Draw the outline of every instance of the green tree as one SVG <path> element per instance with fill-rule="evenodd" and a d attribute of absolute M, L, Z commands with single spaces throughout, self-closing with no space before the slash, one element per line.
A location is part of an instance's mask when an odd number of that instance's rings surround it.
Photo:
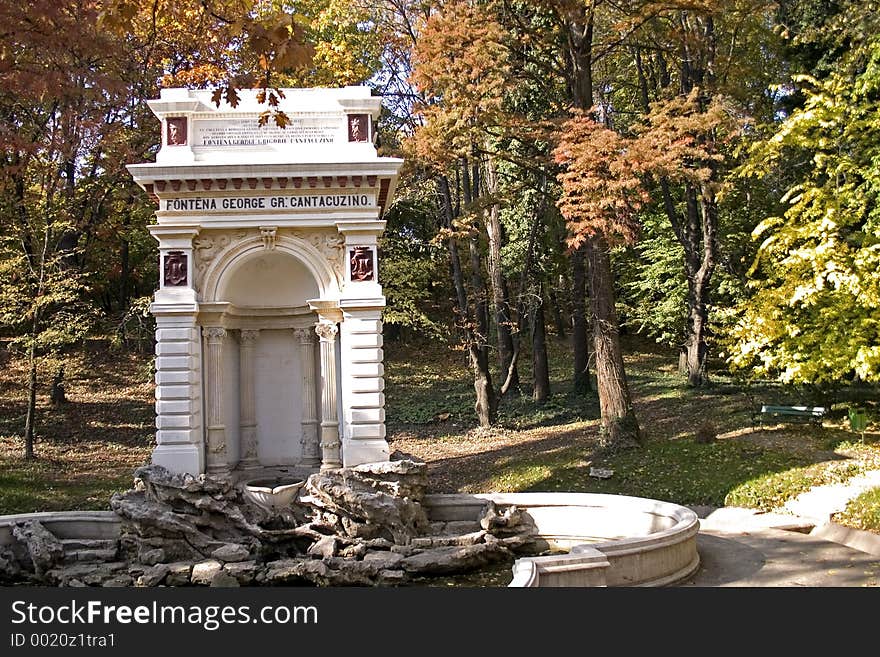
<path fill-rule="evenodd" d="M 845 30 L 850 46 L 838 59 L 833 72 L 820 81 L 805 75 L 796 79 L 806 102 L 787 117 L 770 138 L 756 145 L 742 175 L 759 177 L 778 168 L 794 170 L 798 180 L 782 197 L 783 211 L 762 221 L 753 233 L 762 242 L 752 271 L 754 295 L 742 308 L 742 319 L 734 330 L 731 362 L 734 367 L 754 367 L 758 374 L 771 375 L 787 382 L 824 383 L 857 379 L 865 381 L 880 381 L 880 205 L 880 42 L 876 3 L 849 5 L 848 19 L 834 30 Z"/>

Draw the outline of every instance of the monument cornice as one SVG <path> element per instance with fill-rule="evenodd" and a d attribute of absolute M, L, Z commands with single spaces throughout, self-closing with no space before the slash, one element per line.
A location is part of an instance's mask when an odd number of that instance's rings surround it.
<path fill-rule="evenodd" d="M 160 165 L 153 163 L 127 166 L 131 175 L 157 204 L 161 199 L 184 197 L 188 194 L 210 192 L 231 195 L 239 194 L 300 193 L 332 191 L 339 192 L 376 190 L 377 203 L 383 214 L 396 185 L 398 171 L 403 161 L 396 158 L 382 158 L 371 162 L 320 164 L 283 164 L 211 165 Z"/>
<path fill-rule="evenodd" d="M 128 165 L 127 169 L 139 185 L 160 180 L 197 181 L 204 179 L 220 180 L 244 179 L 253 178 L 261 182 L 263 178 L 278 179 L 302 179 L 332 177 L 373 177 L 396 176 L 403 162 L 400 158 L 378 158 L 370 161 L 297 163 L 273 162 L 238 164 L 220 164 L 194 163 L 182 165 L 175 165 L 148 163 Z"/>

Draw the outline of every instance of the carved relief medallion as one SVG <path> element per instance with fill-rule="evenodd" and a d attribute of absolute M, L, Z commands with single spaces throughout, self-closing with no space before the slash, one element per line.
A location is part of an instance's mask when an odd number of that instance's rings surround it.
<path fill-rule="evenodd" d="M 365 142 L 369 140 L 369 115 L 365 114 L 353 114 L 348 116 L 348 142 Z"/>
<path fill-rule="evenodd" d="M 164 256 L 163 269 L 165 286 L 187 286 L 187 255 L 182 251 L 170 251 Z"/>
<path fill-rule="evenodd" d="M 186 145 L 187 141 L 187 117 L 175 117 L 166 119 L 167 131 L 166 142 L 169 146 Z"/>
<path fill-rule="evenodd" d="M 370 281 L 375 280 L 374 276 L 373 253 L 371 247 L 359 246 L 350 250 L 350 256 L 349 260 L 350 266 L 350 279 L 355 282 Z"/>

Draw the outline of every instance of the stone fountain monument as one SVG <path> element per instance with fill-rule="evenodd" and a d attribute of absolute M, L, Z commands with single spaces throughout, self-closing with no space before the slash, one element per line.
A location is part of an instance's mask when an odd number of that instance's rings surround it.
<path fill-rule="evenodd" d="M 166 89 L 149 106 L 161 122 L 162 142 L 154 163 L 130 165 L 129 172 L 157 204 L 156 223 L 149 228 L 160 246 L 160 280 L 151 309 L 156 319 L 156 444 L 151 461 L 173 473 L 204 474 L 241 480 L 290 472 L 308 472 L 389 460 L 384 421 L 382 326 L 384 299 L 378 279 L 377 240 L 386 223 L 381 219 L 395 190 L 401 159 L 379 157 L 373 141 L 381 103 L 365 86 L 334 89 L 286 89 L 279 108 L 290 119 L 286 128 L 259 119 L 266 108 L 258 103 L 255 90 L 242 90 L 239 105 L 213 104 L 210 91 Z"/>
<path fill-rule="evenodd" d="M 430 495 L 426 464 L 390 451 L 385 440 L 381 311 L 385 303 L 377 277 L 377 241 L 402 160 L 378 157 L 373 136 L 380 103 L 364 86 L 338 89 L 287 89 L 280 108 L 290 120 L 286 129 L 260 123 L 262 109 L 253 91 L 243 91 L 239 106 L 213 105 L 210 92 L 167 88 L 149 105 L 162 123 L 162 143 L 155 162 L 129 166 L 132 176 L 159 205 L 151 232 L 160 244 L 160 280 L 151 309 L 156 318 L 156 443 L 151 464 L 136 470 L 133 489 L 111 496 L 110 511 L 39 513 L 0 517 L 0 583 L 75 586 L 402 585 L 426 577 L 464 572 L 500 562 L 514 562 L 512 586 L 665 586 L 688 578 L 700 564 L 695 541 L 700 522 L 691 510 L 664 502 L 622 496 L 567 493 Z"/>

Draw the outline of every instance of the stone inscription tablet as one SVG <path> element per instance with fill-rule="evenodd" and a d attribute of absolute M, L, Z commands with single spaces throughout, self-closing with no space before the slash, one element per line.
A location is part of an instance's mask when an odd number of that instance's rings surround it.
<path fill-rule="evenodd" d="M 376 198 L 374 194 L 322 194 L 320 195 L 259 196 L 249 197 L 193 197 L 161 200 L 160 209 L 173 212 L 250 212 L 264 210 L 296 210 L 319 209 L 357 208 L 376 207 Z"/>
<path fill-rule="evenodd" d="M 257 118 L 229 120 L 200 120 L 195 122 L 193 145 L 205 147 L 221 147 L 279 145 L 313 145 L 330 144 L 345 139 L 344 117 L 326 117 L 293 118 L 284 129 L 270 122 L 267 126 L 259 126 Z"/>

